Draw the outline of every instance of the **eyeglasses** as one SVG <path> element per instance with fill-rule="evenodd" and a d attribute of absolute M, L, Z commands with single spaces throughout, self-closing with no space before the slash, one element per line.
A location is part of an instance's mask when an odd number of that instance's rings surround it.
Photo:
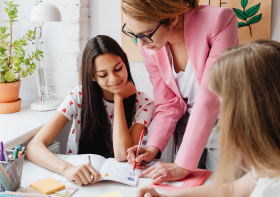
<path fill-rule="evenodd" d="M 124 28 L 126 24 L 125 22 L 124 26 L 123 26 L 121 31 L 125 34 L 130 37 L 135 44 L 138 45 L 138 38 L 145 42 L 149 43 L 153 43 L 153 42 L 152 38 L 151 38 L 160 26 L 162 24 L 161 22 L 155 30 L 154 30 L 152 34 L 148 36 L 144 35 L 136 35 L 135 33 L 129 32 L 125 30 L 124 29 Z"/>

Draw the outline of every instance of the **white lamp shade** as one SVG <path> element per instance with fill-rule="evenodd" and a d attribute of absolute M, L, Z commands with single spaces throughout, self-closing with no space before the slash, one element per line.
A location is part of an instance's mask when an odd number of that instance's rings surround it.
<path fill-rule="evenodd" d="M 30 19 L 34 21 L 55 21 L 57 22 L 61 21 L 61 13 L 59 9 L 54 5 L 49 3 L 43 2 L 44 3 L 40 3 L 34 7 L 31 13 L 31 15 Z"/>

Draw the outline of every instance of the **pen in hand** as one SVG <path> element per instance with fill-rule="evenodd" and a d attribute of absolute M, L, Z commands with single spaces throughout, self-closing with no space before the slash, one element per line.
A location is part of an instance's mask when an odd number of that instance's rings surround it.
<path fill-rule="evenodd" d="M 137 156 L 138 157 L 142 143 L 145 130 L 143 129 L 141 133 L 141 135 L 139 141 L 137 150 L 135 160 L 133 164 L 133 174 L 136 167 L 137 162 L 136 161 Z"/>
<path fill-rule="evenodd" d="M 90 155 L 88 155 L 88 159 L 91 166 L 91 160 Z M 93 179 L 93 176 L 91 172 L 90 173 L 91 179 Z"/>

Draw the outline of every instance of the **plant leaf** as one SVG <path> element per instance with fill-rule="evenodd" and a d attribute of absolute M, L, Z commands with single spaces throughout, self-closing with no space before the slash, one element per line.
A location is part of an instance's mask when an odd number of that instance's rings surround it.
<path fill-rule="evenodd" d="M 4 60 L 8 58 L 8 55 L 6 54 L 2 54 L 0 57 L 1 60 Z"/>
<path fill-rule="evenodd" d="M 11 69 L 7 66 L 3 66 L 2 69 L 5 70 L 9 70 Z"/>
<path fill-rule="evenodd" d="M 5 64 L 6 66 L 6 61 L 2 61 L 1 63 L 0 61 L 0 68 L 4 66 Z"/>
<path fill-rule="evenodd" d="M 29 59 L 25 59 L 25 60 L 24 64 L 26 65 L 30 65 L 30 60 Z"/>
<path fill-rule="evenodd" d="M 9 71 L 5 74 L 4 78 L 5 78 L 7 82 L 12 82 L 15 78 L 15 73 L 13 71 Z"/>
<path fill-rule="evenodd" d="M 233 8 L 234 11 L 237 17 L 242 20 L 246 20 L 247 18 L 243 11 L 239 10 L 241 9 Z"/>
<path fill-rule="evenodd" d="M 248 21 L 248 24 L 254 24 L 258 22 L 262 19 L 262 14 L 258 14 L 260 15 L 255 16 Z"/>
<path fill-rule="evenodd" d="M 5 49 L 7 48 L 5 48 L 1 46 L 0 47 L 0 53 L 8 50 Z"/>
<path fill-rule="evenodd" d="M 259 11 L 260 7 L 260 5 L 261 3 L 258 4 L 248 9 L 245 13 L 245 14 L 247 17 L 248 18 L 253 16 Z"/>
<path fill-rule="evenodd" d="M 247 23 L 239 22 L 238 23 L 238 28 L 244 27 L 249 25 Z"/>
<path fill-rule="evenodd" d="M 248 0 L 241 0 L 241 5 L 244 9 L 247 5 L 248 3 Z"/>
<path fill-rule="evenodd" d="M 5 79 L 4 76 L 0 76 L 0 83 L 3 83 Z"/>

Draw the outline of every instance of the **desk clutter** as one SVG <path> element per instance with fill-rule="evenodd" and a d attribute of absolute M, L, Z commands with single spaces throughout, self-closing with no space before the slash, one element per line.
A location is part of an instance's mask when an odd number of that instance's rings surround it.
<path fill-rule="evenodd" d="M 14 150 L 5 150 L 3 144 L 3 142 L 0 142 L 0 146 L 1 150 L 0 151 L 1 155 L 0 168 L 1 173 L 0 174 L 0 190 L 1 192 L 8 191 L 15 191 L 19 186 L 21 182 L 22 173 L 23 165 L 26 149 L 25 147 L 16 146 Z"/>
<path fill-rule="evenodd" d="M 23 165 L 26 149 L 25 147 L 16 146 L 14 150 L 4 150 L 3 143 L 0 144 L 1 152 L 0 177 L 1 191 L 6 193 L 0 193 L 0 197 L 5 196 L 24 196 L 43 197 L 47 196 L 52 197 L 71 197 L 78 189 L 78 187 L 65 185 L 60 182 L 70 182 L 64 177 L 55 173 L 51 177 L 32 183 L 26 188 L 20 186 L 22 174 Z M 129 186 L 137 187 L 138 181 L 138 174 L 142 171 L 137 168 L 134 172 L 132 165 L 127 162 L 118 162 L 113 158 L 109 158 L 107 159 L 99 155 L 90 154 L 85 154 L 83 155 L 71 155 L 65 160 L 75 166 L 81 165 L 89 162 L 94 168 L 100 172 L 101 176 L 98 181 L 110 181 L 114 181 L 125 184 Z M 202 185 L 205 180 L 210 176 L 211 172 L 206 170 L 198 170 L 192 172 L 188 177 L 180 181 L 170 182 L 166 182 L 156 185 L 148 185 L 158 189 L 168 191 L 178 190 L 192 187 Z M 96 197 L 125 197 L 118 191 L 107 193 L 96 195 Z M 9 192 L 11 191 L 17 191 L 15 192 Z"/>
<path fill-rule="evenodd" d="M 102 176 L 97 182 L 102 181 L 114 181 L 125 184 L 131 186 L 136 187 L 139 179 L 140 178 L 136 175 L 140 174 L 141 170 L 137 168 L 133 173 L 133 170 L 132 165 L 127 162 L 117 162 L 115 158 L 110 158 L 106 159 L 100 155 L 90 154 L 90 162 L 93 167 L 98 171 L 99 171 Z M 66 161 L 71 164 L 75 166 L 78 166 L 83 164 L 88 163 L 88 154 L 82 154 L 80 155 L 70 155 Z M 55 173 L 52 177 L 54 179 L 58 181 L 68 181 L 67 179 L 59 174 Z"/>
<path fill-rule="evenodd" d="M 22 187 L 20 187 L 17 191 L 17 192 L 20 196 L 21 195 L 27 194 L 25 195 L 29 196 L 33 195 L 35 197 L 70 197 L 79 189 L 76 187 L 70 186 L 66 186 L 61 183 L 58 182 L 50 178 L 47 178 L 47 181 L 46 179 L 34 183 L 32 184 L 31 185 L 38 184 L 38 183 L 39 182 L 40 186 L 38 187 L 38 185 L 36 186 L 37 188 L 38 189 L 34 189 L 34 188 L 30 186 L 26 188 Z M 47 188 L 43 185 L 41 185 L 43 183 L 49 182 L 51 181 L 54 187 L 50 189 L 50 186 L 51 185 L 47 185 L 48 189 L 45 191 L 49 191 L 48 192 L 47 196 L 46 193 L 40 192 L 38 191 L 41 190 L 41 191 Z M 55 191 L 50 192 L 50 190 L 56 190 L 53 188 L 56 188 L 60 186 L 60 184 L 64 186 L 63 188 Z"/>

